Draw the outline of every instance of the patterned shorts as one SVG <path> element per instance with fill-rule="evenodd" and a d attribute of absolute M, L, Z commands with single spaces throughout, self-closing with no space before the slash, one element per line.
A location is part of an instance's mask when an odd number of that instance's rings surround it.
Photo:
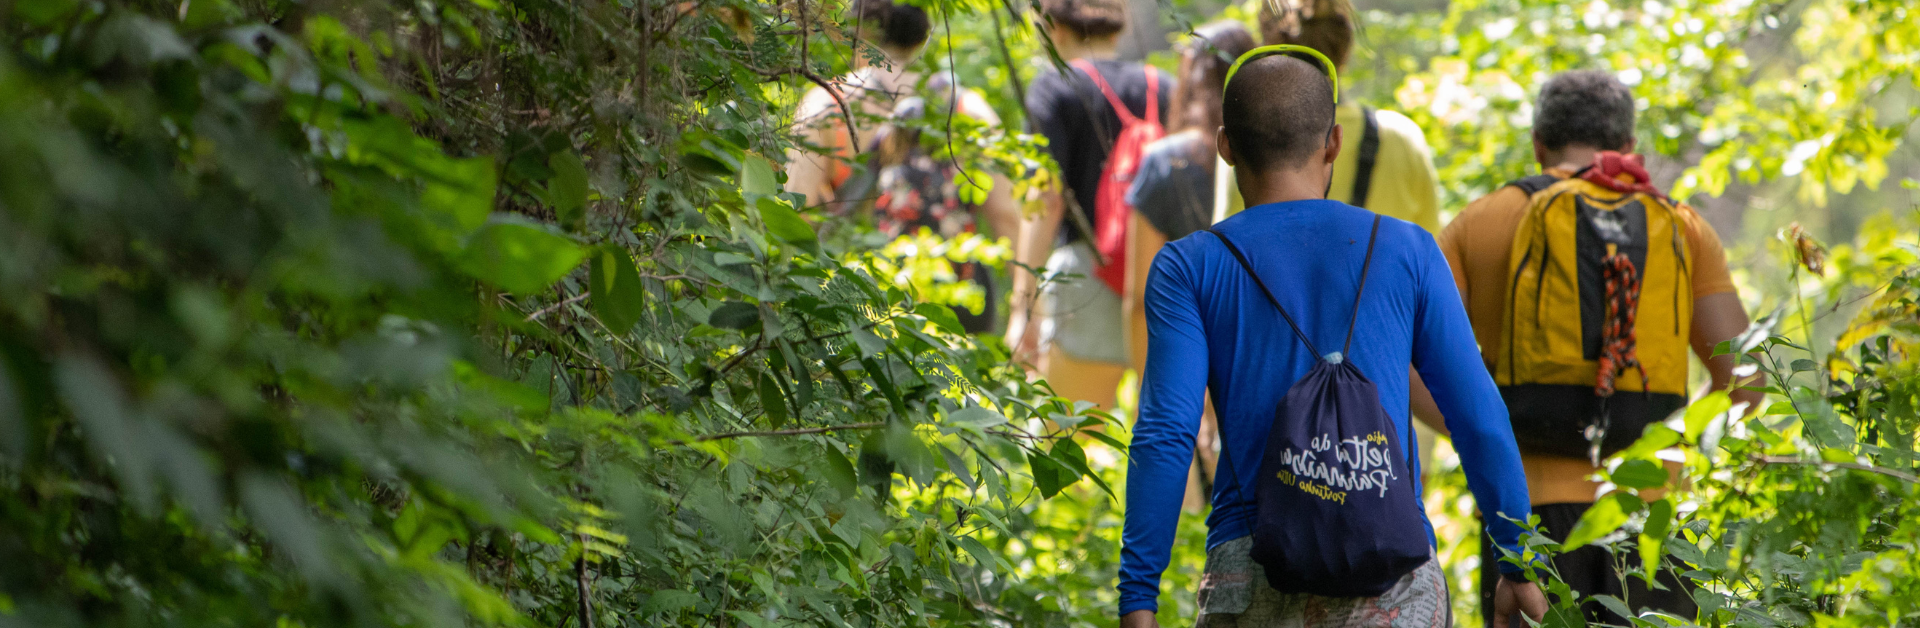
<path fill-rule="evenodd" d="M 1264 569 L 1250 558 L 1251 537 L 1242 537 L 1222 544 L 1209 552 L 1198 596 L 1200 611 L 1195 628 L 1451 628 L 1452 620 L 1450 601 L 1445 575 L 1437 561 L 1431 560 L 1404 577 L 1385 594 L 1376 598 L 1338 598 L 1279 592 L 1266 585 Z"/>

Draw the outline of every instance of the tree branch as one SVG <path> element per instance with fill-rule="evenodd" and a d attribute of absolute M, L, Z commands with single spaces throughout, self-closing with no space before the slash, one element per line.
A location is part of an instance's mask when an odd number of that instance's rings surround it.
<path fill-rule="evenodd" d="M 567 305 L 575 303 L 588 297 L 591 293 L 588 291 L 568 298 L 562 301 L 536 311 L 526 317 L 525 322 L 533 322 L 551 312 Z"/>
<path fill-rule="evenodd" d="M 1846 462 L 1830 462 L 1819 460 L 1805 460 L 1783 456 L 1761 456 L 1757 460 L 1764 464 L 1779 464 L 1816 465 L 1837 467 L 1869 472 L 1884 475 L 1912 483 L 1920 484 L 1920 476 L 1888 468 L 1858 463 Z"/>
<path fill-rule="evenodd" d="M 582 536 L 583 544 L 581 557 L 576 558 L 575 567 L 575 574 L 577 589 L 578 614 L 581 619 L 580 628 L 594 628 L 591 606 L 589 584 L 586 573 L 586 550 Z"/>
<path fill-rule="evenodd" d="M 837 431 L 847 431 L 871 429 L 883 426 L 885 422 L 872 422 L 842 425 L 782 430 L 734 432 L 709 435 L 696 438 L 692 441 L 682 441 L 682 444 L 704 442 L 746 437 L 779 436 L 791 436 L 823 433 Z"/>

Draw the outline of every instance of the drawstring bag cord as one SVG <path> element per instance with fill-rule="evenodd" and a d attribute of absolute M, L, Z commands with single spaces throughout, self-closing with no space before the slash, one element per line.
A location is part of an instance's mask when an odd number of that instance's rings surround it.
<path fill-rule="evenodd" d="M 1627 254 L 1615 251 L 1602 260 L 1606 310 L 1602 325 L 1602 334 L 1595 393 L 1600 399 L 1600 411 L 1595 424 L 1589 427 L 1587 436 L 1590 443 L 1589 455 L 1594 464 L 1598 465 L 1599 451 L 1610 424 L 1608 401 L 1616 391 L 1615 379 L 1630 366 L 1641 376 L 1643 390 L 1649 382 L 1644 368 L 1637 356 L 1635 320 L 1641 287 L 1636 268 Z"/>

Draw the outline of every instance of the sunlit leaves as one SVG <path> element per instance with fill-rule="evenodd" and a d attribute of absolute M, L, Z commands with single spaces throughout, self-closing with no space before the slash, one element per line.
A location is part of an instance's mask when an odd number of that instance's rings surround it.
<path fill-rule="evenodd" d="M 1644 575 L 1650 582 L 1655 576 L 1655 571 L 1659 568 L 1665 555 L 1664 546 L 1674 523 L 1675 509 L 1670 499 L 1661 499 L 1650 504 L 1648 516 L 1638 540 Z"/>
<path fill-rule="evenodd" d="M 786 201 L 762 196 L 756 205 L 770 235 L 790 243 L 801 244 L 814 242 L 817 238 L 813 229 Z"/>
<path fill-rule="evenodd" d="M 778 191 L 772 164 L 765 158 L 755 155 L 749 155 L 743 158 L 739 174 L 741 191 L 746 194 L 763 195 L 772 195 Z"/>
<path fill-rule="evenodd" d="M 1588 509 L 1570 532 L 1562 545 L 1567 550 L 1577 549 L 1612 533 L 1626 523 L 1631 515 L 1645 508 L 1645 502 L 1633 495 L 1623 492 L 1617 492 L 1608 495 L 1595 503 Z"/>
<path fill-rule="evenodd" d="M 1637 489 L 1649 489 L 1664 486 L 1669 480 L 1668 474 L 1665 468 L 1657 462 L 1644 459 L 1629 459 L 1607 475 L 1611 481 L 1620 486 Z"/>

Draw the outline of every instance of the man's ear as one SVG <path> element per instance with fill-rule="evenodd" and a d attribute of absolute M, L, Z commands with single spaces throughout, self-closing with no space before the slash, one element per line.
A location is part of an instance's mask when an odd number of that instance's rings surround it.
<path fill-rule="evenodd" d="M 1325 146 L 1323 158 L 1327 164 L 1332 164 L 1338 159 L 1343 143 L 1343 127 L 1336 123 L 1333 127 L 1328 137 L 1327 145 Z"/>
<path fill-rule="evenodd" d="M 1227 138 L 1224 131 L 1224 127 L 1221 127 L 1216 130 L 1216 143 L 1217 151 L 1220 157 L 1225 164 L 1230 167 L 1236 166 L 1236 161 Z"/>
<path fill-rule="evenodd" d="M 1537 130 L 1530 131 L 1530 137 L 1532 141 L 1534 157 L 1537 163 L 1544 169 L 1551 165 L 1548 161 L 1548 151 L 1541 142 Z"/>
<path fill-rule="evenodd" d="M 1624 146 L 1619 152 L 1623 154 L 1629 154 L 1633 153 L 1637 144 L 1637 138 L 1630 138 Z"/>

